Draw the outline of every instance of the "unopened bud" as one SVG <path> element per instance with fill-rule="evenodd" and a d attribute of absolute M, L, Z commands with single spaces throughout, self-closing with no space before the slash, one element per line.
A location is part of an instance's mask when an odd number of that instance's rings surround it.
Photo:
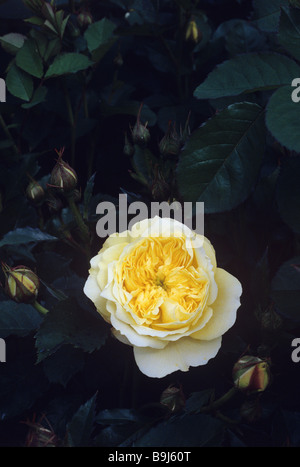
<path fill-rule="evenodd" d="M 185 398 L 182 389 L 171 385 L 161 394 L 160 403 L 163 405 L 167 406 L 170 411 L 173 412 L 177 412 L 181 410 L 185 405 Z"/>
<path fill-rule="evenodd" d="M 198 28 L 196 21 L 193 19 L 191 19 L 188 23 L 185 37 L 187 41 L 191 41 L 195 43 L 196 43 L 202 39 L 202 34 L 200 30 Z"/>
<path fill-rule="evenodd" d="M 77 21 L 80 27 L 86 27 L 92 24 L 93 22 L 93 18 L 90 12 L 86 11 L 83 11 L 79 13 L 77 17 Z"/>
<path fill-rule="evenodd" d="M 141 146 L 145 146 L 150 140 L 150 133 L 147 127 L 147 122 L 144 126 L 140 121 L 140 117 L 142 108 L 141 104 L 138 114 L 137 119 L 137 121 L 132 130 L 132 138 L 134 143 L 139 145 Z"/>
<path fill-rule="evenodd" d="M 45 194 L 43 187 L 37 182 L 35 181 L 31 181 L 28 186 L 26 190 L 26 195 L 27 197 L 33 204 L 38 205 L 44 200 Z"/>
<path fill-rule="evenodd" d="M 51 173 L 50 181 L 51 185 L 50 186 L 60 189 L 64 192 L 70 192 L 74 190 L 77 185 L 78 180 L 75 170 L 71 168 L 69 164 L 62 159 L 63 149 L 59 151 L 56 151 L 59 156 L 56 164 Z"/>
<path fill-rule="evenodd" d="M 165 135 L 162 139 L 159 144 L 160 153 L 163 155 L 178 155 L 180 151 L 181 145 L 180 138 L 176 131 L 175 124 L 172 128 L 171 123 L 170 121 L 169 124 L 168 129 Z"/>
<path fill-rule="evenodd" d="M 263 360 L 258 357 L 252 356 L 244 356 L 240 358 L 233 368 L 233 378 L 234 384 L 236 388 L 249 394 L 264 391 L 268 385 L 270 381 L 270 371 L 269 364 L 267 360 Z"/>
<path fill-rule="evenodd" d="M 18 266 L 11 268 L 6 264 L 2 262 L 2 268 L 6 278 L 5 285 L 5 289 L 6 293 L 10 296 L 10 298 L 19 303 L 29 303 L 35 301 L 38 294 L 39 286 L 40 282 L 38 276 L 29 268 L 25 266 Z"/>

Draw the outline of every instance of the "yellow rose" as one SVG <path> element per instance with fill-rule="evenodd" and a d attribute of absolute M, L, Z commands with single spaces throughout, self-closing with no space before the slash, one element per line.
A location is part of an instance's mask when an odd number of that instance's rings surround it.
<path fill-rule="evenodd" d="M 204 365 L 216 355 L 221 345 L 222 335 L 234 324 L 242 290 L 240 282 L 230 274 L 216 265 L 215 252 L 210 242 L 205 237 L 195 233 L 185 225 L 174 219 L 156 217 L 136 223 L 131 229 L 121 233 L 116 233 L 108 237 L 98 255 L 92 258 L 90 273 L 83 291 L 94 303 L 98 311 L 106 321 L 112 325 L 113 333 L 120 341 L 133 346 L 135 360 L 140 370 L 149 377 L 163 377 L 177 370 L 188 371 L 190 366 Z"/>

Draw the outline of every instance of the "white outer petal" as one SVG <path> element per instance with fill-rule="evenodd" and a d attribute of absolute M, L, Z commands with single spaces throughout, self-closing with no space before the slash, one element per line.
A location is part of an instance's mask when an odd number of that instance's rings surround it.
<path fill-rule="evenodd" d="M 210 340 L 223 335 L 226 331 L 232 327 L 235 322 L 237 311 L 240 306 L 240 297 L 242 293 L 242 287 L 238 279 L 233 276 L 229 273 L 221 268 L 217 268 L 215 276 L 218 287 L 218 296 L 214 303 L 210 306 L 213 310 L 213 315 L 205 327 L 190 336 L 201 340 Z"/>
<path fill-rule="evenodd" d="M 210 359 L 215 357 L 221 345 L 222 337 L 209 341 L 199 341 L 186 337 L 185 337 L 175 342 L 171 342 L 163 349 L 158 350 L 158 349 L 134 347 L 134 354 L 136 362 L 141 372 L 150 377 L 161 378 L 169 374 L 179 370 L 184 372 L 188 371 L 190 366 L 206 365 Z"/>
<path fill-rule="evenodd" d="M 91 274 L 88 278 L 84 286 L 83 290 L 85 294 L 95 305 L 95 306 L 99 312 L 104 318 L 107 321 L 109 321 L 109 316 L 111 315 L 107 312 L 106 305 L 106 299 L 102 298 L 100 294 L 100 291 L 95 275 Z"/>

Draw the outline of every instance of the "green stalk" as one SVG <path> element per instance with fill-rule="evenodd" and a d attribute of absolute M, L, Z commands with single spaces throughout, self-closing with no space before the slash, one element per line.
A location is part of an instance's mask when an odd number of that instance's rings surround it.
<path fill-rule="evenodd" d="M 63 90 L 65 98 L 68 114 L 69 118 L 69 122 L 71 130 L 71 162 L 72 168 L 75 164 L 75 149 L 76 131 L 75 126 L 76 128 L 76 124 L 72 107 L 72 105 L 69 93 L 66 85 L 64 81 L 63 86 Z"/>
<path fill-rule="evenodd" d="M 71 192 L 70 194 L 66 194 L 66 198 L 68 202 L 71 211 L 77 224 L 78 228 L 79 228 L 82 239 L 87 246 L 89 246 L 90 240 L 89 230 L 83 219 L 79 210 L 74 200 L 73 194 Z"/>
<path fill-rule="evenodd" d="M 39 303 L 40 302 L 35 301 L 33 304 L 33 305 L 39 313 L 43 314 L 44 315 L 45 315 L 50 311 L 48 310 Z"/>
<path fill-rule="evenodd" d="M 233 387 L 231 389 L 218 399 L 213 402 L 207 406 L 201 408 L 200 411 L 202 413 L 206 413 L 217 410 L 218 409 L 226 403 L 238 392 L 237 388 Z"/>

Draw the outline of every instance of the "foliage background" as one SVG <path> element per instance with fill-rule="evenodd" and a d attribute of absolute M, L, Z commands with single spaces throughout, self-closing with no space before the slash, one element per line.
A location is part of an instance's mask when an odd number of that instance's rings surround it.
<path fill-rule="evenodd" d="M 45 11 L 42 1 L 0 1 L 0 76 L 6 79 L 7 101 L 1 104 L 0 179 L 0 258 L 11 266 L 24 264 L 36 271 L 41 280 L 39 302 L 51 311 L 44 317 L 30 304 L 17 304 L 0 290 L 0 336 L 7 341 L 7 363 L 0 363 L 0 446 L 66 445 L 79 446 L 300 446 L 299 366 L 291 360 L 292 340 L 299 335 L 300 253 L 299 248 L 300 216 L 299 104 L 292 102 L 292 79 L 300 77 L 300 9 L 286 0 L 148 0 L 58 1 Z M 128 193 L 128 201 L 205 201 L 205 233 L 215 247 L 219 265 L 236 275 L 243 285 L 242 303 L 235 326 L 224 336 L 221 351 L 205 367 L 191 368 L 188 373 L 176 373 L 160 380 L 147 378 L 136 369 L 131 349 L 111 338 L 110 331 L 82 292 L 89 268 L 88 259 L 102 247 L 96 232 L 96 205 L 104 199 L 118 204 L 118 193 Z M 264 393 L 252 395 L 238 394 L 217 411 L 201 410 L 232 388 L 232 366 L 244 352 L 271 360 L 272 381 Z M 88 246 L 84 243 L 68 202 L 47 186 L 57 156 L 55 150 L 65 146 L 64 157 L 77 172 L 81 194 L 76 203 L 92 236 Z M 124 137 L 134 125 L 142 102 L 141 121 L 148 124 L 152 140 L 147 147 L 134 146 L 129 156 L 124 154 Z M 174 154 L 160 155 L 159 142 L 174 124 L 181 146 Z M 40 182 L 48 196 L 38 207 L 26 197 L 29 175 Z M 177 389 L 175 401 L 171 408 L 161 404 L 161 394 L 171 385 Z M 197 41 L 185 36 L 191 20 L 195 21 L 199 36 Z M 58 211 L 48 206 L 51 193 L 63 203 Z M 81 24 L 77 16 L 85 11 L 91 13 L 92 23 Z"/>

